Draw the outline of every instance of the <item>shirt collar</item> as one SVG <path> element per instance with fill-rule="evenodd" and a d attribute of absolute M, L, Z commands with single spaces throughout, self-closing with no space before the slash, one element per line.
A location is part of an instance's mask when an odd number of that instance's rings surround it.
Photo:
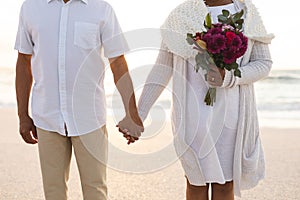
<path fill-rule="evenodd" d="M 88 0 L 79 0 L 85 3 L 86 4 L 88 4 Z M 47 0 L 47 3 L 51 3 L 49 2 L 53 1 L 55 0 Z"/>

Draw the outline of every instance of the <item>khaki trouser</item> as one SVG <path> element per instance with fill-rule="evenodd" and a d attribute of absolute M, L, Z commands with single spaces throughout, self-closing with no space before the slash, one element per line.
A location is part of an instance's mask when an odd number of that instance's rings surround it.
<path fill-rule="evenodd" d="M 69 177 L 69 173 L 72 150 L 72 146 L 73 146 L 77 164 L 79 171 L 83 194 L 84 200 L 103 200 L 107 199 L 106 171 L 107 153 L 107 131 L 105 125 L 103 127 L 86 135 L 74 137 L 66 137 L 58 134 L 58 133 L 46 131 L 41 129 L 37 129 L 38 137 L 38 144 L 41 168 L 43 180 L 44 191 L 46 200 L 67 200 L 67 182 Z"/>

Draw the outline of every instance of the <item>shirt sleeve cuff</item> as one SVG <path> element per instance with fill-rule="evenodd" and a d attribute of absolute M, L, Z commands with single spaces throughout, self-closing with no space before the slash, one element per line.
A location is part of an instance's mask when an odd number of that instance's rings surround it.
<path fill-rule="evenodd" d="M 233 75 L 233 71 L 231 70 L 232 71 L 225 70 L 225 74 L 222 86 L 221 87 L 221 88 L 225 88 L 230 87 L 232 80 Z"/>
<path fill-rule="evenodd" d="M 18 51 L 20 53 L 28 55 L 32 55 L 33 54 L 33 50 L 29 49 L 22 48 L 17 46 L 15 46 L 14 49 Z"/>

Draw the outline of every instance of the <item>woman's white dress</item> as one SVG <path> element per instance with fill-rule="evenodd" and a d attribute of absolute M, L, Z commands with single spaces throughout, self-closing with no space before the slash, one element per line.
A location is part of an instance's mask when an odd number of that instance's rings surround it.
<path fill-rule="evenodd" d="M 228 90 L 217 97 L 216 101 L 222 101 L 222 99 L 227 98 L 227 103 L 229 115 L 226 117 L 222 131 L 219 133 L 213 133 L 216 137 L 215 145 L 212 147 L 210 151 L 203 154 L 199 153 L 202 145 L 204 145 L 204 138 L 207 137 L 209 126 L 213 126 L 213 122 L 210 121 L 210 116 L 213 110 L 211 106 L 207 106 L 204 102 L 204 98 L 209 87 L 208 83 L 205 81 L 204 77 L 205 71 L 200 69 L 198 73 L 194 70 L 194 63 L 192 59 L 187 70 L 187 80 L 189 84 L 187 88 L 187 111 L 187 127 L 197 127 L 194 134 L 189 134 L 195 136 L 194 138 L 190 138 L 187 140 L 192 141 L 191 146 L 192 148 L 198 155 L 199 162 L 204 176 L 207 183 L 219 183 L 221 184 L 233 180 L 233 164 L 235 144 L 237 129 L 239 98 L 239 91 L 238 87 L 228 89 L 222 88 L 218 88 L 218 90 Z M 210 13 L 213 19 L 213 23 L 217 23 L 217 15 L 221 14 L 223 9 L 229 10 L 232 13 L 236 13 L 237 9 L 234 4 L 229 4 L 224 6 L 208 7 Z M 194 109 L 199 109 L 200 116 L 198 120 L 193 119 L 193 113 Z M 195 107 L 194 100 L 195 96 L 200 105 L 196 106 Z"/>

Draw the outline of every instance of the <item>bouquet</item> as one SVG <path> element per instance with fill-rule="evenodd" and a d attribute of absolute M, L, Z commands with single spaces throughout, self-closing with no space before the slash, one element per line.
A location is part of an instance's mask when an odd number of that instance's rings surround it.
<path fill-rule="evenodd" d="M 219 23 L 212 24 L 212 20 L 210 14 L 207 15 L 204 24 L 206 31 L 198 32 L 194 35 L 189 33 L 187 35 L 187 42 L 195 48 L 198 52 L 195 58 L 196 62 L 195 70 L 197 73 L 200 67 L 204 70 L 209 71 L 209 64 L 215 64 L 219 68 L 224 69 L 229 71 L 234 70 L 234 76 L 241 77 L 241 73 L 238 68 L 237 59 L 245 54 L 248 44 L 248 40 L 246 36 L 242 33 L 244 20 L 242 18 L 244 12 L 242 9 L 239 13 L 232 14 L 227 10 L 222 10 L 222 14 L 218 15 L 218 19 Z M 205 97 L 204 102 L 208 105 L 212 106 L 216 100 L 216 88 L 210 87 Z"/>

